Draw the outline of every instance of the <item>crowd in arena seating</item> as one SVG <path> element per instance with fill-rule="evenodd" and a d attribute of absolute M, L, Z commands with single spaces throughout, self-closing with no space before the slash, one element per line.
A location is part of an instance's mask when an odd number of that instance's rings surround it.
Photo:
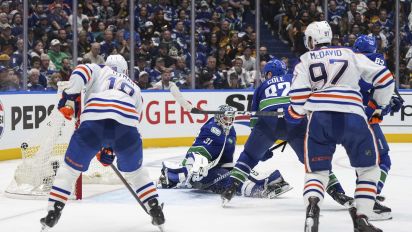
<path fill-rule="evenodd" d="M 393 73 L 395 70 L 395 7 L 394 1 L 386 0 L 329 0 L 328 5 L 327 20 L 330 24 L 332 28 L 334 36 L 332 41 L 332 45 L 337 46 L 347 46 L 352 47 L 357 37 L 362 34 L 370 35 L 375 37 L 378 43 L 378 48 L 377 52 L 383 53 L 385 57 L 387 65 Z M 268 0 L 263 2 L 262 16 L 275 34 L 276 32 L 283 42 L 290 45 L 292 51 L 298 56 L 306 51 L 303 40 L 306 27 L 313 21 L 325 20 L 324 1 L 318 0 L 311 1 L 303 0 L 287 1 L 289 0 L 279 1 Z M 411 0 L 400 1 L 400 68 L 399 72 L 400 88 L 412 88 L 412 25 Z"/>
<path fill-rule="evenodd" d="M 128 61 L 130 53 L 130 37 L 135 39 L 135 75 L 133 79 L 143 89 L 167 89 L 167 83 L 172 80 L 182 89 L 191 88 L 190 53 L 190 0 L 138 0 L 134 13 L 135 31 L 131 34 L 128 0 L 78 0 L 77 16 L 73 15 L 71 1 L 65 0 L 29 0 L 28 37 L 28 80 L 27 85 L 29 90 L 56 90 L 58 81 L 68 79 L 72 70 L 73 48 L 73 37 L 72 24 L 76 16 L 78 31 L 78 62 L 102 64 L 109 54 L 122 54 Z M 246 22 L 245 15 L 254 11 L 254 0 L 203 0 L 196 2 L 195 38 L 196 42 L 195 67 L 195 88 L 200 89 L 230 89 L 253 88 L 259 76 L 255 69 L 256 58 L 256 35 L 254 26 Z M 393 72 L 394 28 L 394 5 L 388 0 L 355 0 L 330 0 L 329 4 L 328 19 L 334 31 L 333 45 L 351 46 L 358 35 L 363 34 L 375 35 L 379 42 L 379 52 L 385 53 L 388 65 Z M 306 51 L 303 42 L 304 29 L 311 21 L 324 19 L 322 1 L 294 0 L 262 0 L 262 16 L 272 30 L 277 32 L 280 38 L 291 47 L 292 52 L 299 55 Z M 22 90 L 22 78 L 23 48 L 23 6 L 21 1 L 0 0 L 0 91 Z M 401 1 L 401 45 L 400 84 L 401 88 L 411 88 L 412 58 L 412 17 L 409 0 Z M 272 57 L 263 46 L 259 48 L 261 67 Z"/>

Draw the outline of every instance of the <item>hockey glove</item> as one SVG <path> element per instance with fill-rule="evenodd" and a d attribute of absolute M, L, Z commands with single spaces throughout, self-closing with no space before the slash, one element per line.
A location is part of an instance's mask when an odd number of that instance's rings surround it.
<path fill-rule="evenodd" d="M 114 157 L 113 150 L 110 148 L 102 148 L 96 155 L 96 157 L 103 166 L 108 166 L 112 164 L 114 160 L 115 156 Z"/>
<path fill-rule="evenodd" d="M 62 95 L 62 96 L 58 103 L 58 109 L 63 115 L 66 119 L 71 120 L 73 116 L 77 116 L 80 109 L 80 94 L 68 94 L 64 91 L 63 90 Z"/>
<path fill-rule="evenodd" d="M 368 120 L 369 122 L 372 118 L 373 117 L 381 117 L 382 109 L 377 103 L 375 100 L 371 99 L 370 99 L 366 108 L 365 109 L 365 113 Z"/>
<path fill-rule="evenodd" d="M 403 105 L 404 101 L 403 99 L 395 96 L 392 96 L 391 100 L 390 101 L 390 111 L 393 112 L 399 112 Z"/>
<path fill-rule="evenodd" d="M 189 168 L 188 173 L 189 182 L 190 181 L 195 182 L 199 181 L 208 175 L 208 166 L 209 162 L 207 158 L 199 154 L 195 153 L 193 153 L 193 156 L 194 160 L 191 168 Z"/>
<path fill-rule="evenodd" d="M 292 124 L 297 124 L 301 123 L 305 116 L 305 115 L 298 114 L 293 108 L 294 107 L 290 106 L 285 110 L 285 114 L 284 117 L 286 121 Z"/>

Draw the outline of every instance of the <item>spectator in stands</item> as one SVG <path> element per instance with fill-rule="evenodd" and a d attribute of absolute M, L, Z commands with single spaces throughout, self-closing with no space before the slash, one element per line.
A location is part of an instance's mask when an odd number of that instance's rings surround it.
<path fill-rule="evenodd" d="M 34 91 L 40 91 L 45 90 L 46 86 L 41 85 L 39 82 L 40 73 L 38 69 L 35 69 L 33 68 L 29 71 L 28 76 L 28 82 L 27 86 L 29 90 Z"/>
<path fill-rule="evenodd" d="M 370 0 L 369 2 L 368 0 L 368 5 L 367 10 L 363 15 L 366 19 L 368 22 L 373 24 L 377 22 L 379 18 L 379 11 L 377 7 L 376 1 L 372 0 Z"/>
<path fill-rule="evenodd" d="M 150 83 L 153 85 L 159 81 L 161 80 L 161 75 L 163 71 L 165 68 L 165 63 L 163 58 L 159 57 L 155 59 L 155 65 L 153 69 L 149 71 Z"/>
<path fill-rule="evenodd" d="M 403 89 L 411 89 L 412 87 L 412 79 L 411 72 L 408 68 L 407 70 L 406 63 L 404 62 L 400 62 L 399 69 L 399 87 Z"/>
<path fill-rule="evenodd" d="M 71 64 L 69 59 L 67 58 L 63 58 L 62 61 L 62 68 L 59 73 L 60 73 L 61 79 L 63 81 L 68 81 L 70 77 L 72 70 Z"/>
<path fill-rule="evenodd" d="M 113 8 L 110 5 L 110 1 L 108 0 L 102 0 L 102 5 L 98 7 L 97 8 L 97 16 L 99 20 L 105 21 L 109 24 L 111 24 L 113 20 L 114 12 Z"/>
<path fill-rule="evenodd" d="M 161 80 L 155 83 L 152 88 L 148 88 L 148 89 L 159 90 L 169 90 L 172 85 L 174 85 L 176 84 L 171 81 L 172 74 L 171 69 L 166 68 L 166 69 L 163 70 L 161 76 Z"/>
<path fill-rule="evenodd" d="M 11 34 L 14 36 L 22 36 L 23 32 L 22 17 L 22 15 L 18 12 L 14 14 L 12 20 L 12 29 Z"/>
<path fill-rule="evenodd" d="M 289 32 L 289 37 L 292 42 L 292 49 L 296 56 L 299 56 L 306 52 L 307 50 L 304 44 L 304 30 L 305 32 L 307 26 L 311 23 L 308 12 L 304 11 L 301 15 L 300 19 L 295 21 L 292 27 L 290 27 Z M 332 6 L 336 7 L 336 3 L 334 1 L 330 1 L 330 4 L 334 4 Z"/>
<path fill-rule="evenodd" d="M 262 60 L 260 62 L 260 72 L 257 72 L 257 70 L 254 70 L 250 72 L 251 80 L 253 80 L 254 86 L 256 88 L 262 83 L 265 81 L 265 74 L 264 76 L 263 70 L 268 61 Z M 260 74 L 258 77 L 257 74 Z"/>
<path fill-rule="evenodd" d="M 217 66 L 220 71 L 222 71 L 230 68 L 231 66 L 231 61 L 229 57 L 226 53 L 226 49 L 224 47 L 220 47 L 218 50 L 218 53 L 216 58 L 217 60 Z"/>
<path fill-rule="evenodd" d="M 39 56 L 35 56 L 31 58 L 30 62 L 30 66 L 31 68 L 40 69 L 41 65 L 41 60 Z"/>
<path fill-rule="evenodd" d="M 274 57 L 268 53 L 267 47 L 263 46 L 262 45 L 259 49 L 260 59 L 262 61 L 266 61 L 266 62 L 272 59 Z"/>
<path fill-rule="evenodd" d="M 40 74 L 46 77 L 48 77 L 52 75 L 56 70 L 56 68 L 54 64 L 50 60 L 49 56 L 46 54 L 42 54 L 40 58 L 41 60 Z M 44 85 L 42 86 L 47 86 L 47 80 L 43 80 L 39 78 L 39 84 Z"/>
<path fill-rule="evenodd" d="M 50 13 L 48 16 L 50 20 L 51 23 L 50 23 L 54 30 L 58 30 L 64 28 L 64 26 L 68 21 L 68 16 L 66 11 L 62 10 L 62 6 L 60 3 L 56 3 L 58 4 L 55 4 L 54 8 L 50 9 Z"/>
<path fill-rule="evenodd" d="M 352 1 L 350 4 L 349 11 L 347 11 L 347 18 L 348 26 L 353 25 L 355 22 L 355 16 L 357 12 L 357 5 L 355 1 Z"/>
<path fill-rule="evenodd" d="M 235 85 L 235 86 L 242 88 L 247 88 L 251 87 L 251 83 L 252 81 L 249 74 L 243 67 L 243 61 L 241 58 L 237 57 L 234 61 L 234 65 L 230 70 L 229 68 L 228 75 L 230 77 L 234 74 L 236 75 L 236 80 L 239 84 L 239 86 Z M 231 87 L 232 89 L 232 84 L 236 83 L 234 81 L 235 79 L 229 79 L 228 81 L 230 89 Z"/>
<path fill-rule="evenodd" d="M 50 59 L 56 67 L 56 70 L 61 70 L 61 63 L 63 58 L 68 58 L 68 55 L 65 53 L 61 51 L 61 45 L 59 40 L 57 39 L 53 39 L 51 42 L 50 51 L 49 49 L 48 54 Z"/>
<path fill-rule="evenodd" d="M 100 55 L 99 55 L 101 48 L 99 43 L 95 42 L 96 43 L 92 43 L 90 51 L 82 57 L 90 59 L 91 63 L 100 64 L 104 64 L 104 58 Z"/>
<path fill-rule="evenodd" d="M 62 44 L 72 44 L 72 40 L 67 37 L 67 34 L 65 29 L 63 28 L 64 29 L 59 29 L 58 32 L 57 38 L 60 42 Z"/>
<path fill-rule="evenodd" d="M 79 32 L 78 37 L 78 56 L 82 57 L 83 56 L 89 52 L 90 52 L 92 44 L 92 42 L 88 40 L 87 36 L 87 32 L 83 30 Z M 99 51 L 100 53 L 100 50 Z"/>
<path fill-rule="evenodd" d="M 6 68 L 10 68 L 11 67 L 10 64 L 10 56 L 6 54 L 1 54 L 0 57 L 0 65 L 6 67 Z"/>
<path fill-rule="evenodd" d="M 44 51 L 44 45 L 42 41 L 40 40 L 38 40 L 34 42 L 34 45 L 32 50 L 30 51 L 29 52 L 30 55 L 28 55 L 32 58 L 35 57 L 39 57 L 39 59 L 42 53 L 43 55 Z"/>
<path fill-rule="evenodd" d="M 165 67 L 168 68 L 174 68 L 176 62 L 174 58 L 173 58 L 169 55 L 168 44 L 162 43 L 161 43 L 158 48 L 158 53 L 159 53 L 158 57 L 162 58 L 164 61 Z"/>
<path fill-rule="evenodd" d="M 1 28 L 0 43 L 0 51 L 9 55 L 10 55 L 14 52 L 13 51 L 17 49 L 16 44 L 17 40 L 11 33 L 11 26 L 7 23 L 5 24 L 3 24 Z"/>
<path fill-rule="evenodd" d="M 174 72 L 174 78 L 176 81 L 176 85 L 180 88 L 190 88 L 190 86 L 187 86 L 187 79 L 191 77 L 190 76 L 191 72 L 190 71 L 186 66 L 185 58 L 181 56 L 179 57 L 177 57 Z"/>
<path fill-rule="evenodd" d="M 101 47 L 101 54 L 103 58 L 105 58 L 111 54 L 112 54 L 113 50 L 117 49 L 116 48 L 116 46 L 113 40 L 114 39 L 113 35 L 113 31 L 109 29 L 106 29 L 104 33 L 104 41 L 100 43 Z M 103 0 L 105 1 L 107 0 Z"/>
<path fill-rule="evenodd" d="M 254 70 L 255 68 L 256 59 L 250 55 L 252 55 L 252 47 L 248 46 L 244 48 L 243 55 L 239 57 L 242 59 L 243 63 L 243 67 L 247 72 Z"/>
<path fill-rule="evenodd" d="M 8 75 L 8 69 L 6 67 L 2 66 L 0 66 L 0 91 L 9 91 L 10 86 L 11 84 Z"/>
<path fill-rule="evenodd" d="M 15 70 L 20 69 L 23 61 L 23 39 L 18 39 L 16 45 L 17 46 L 17 50 L 13 52 L 12 56 L 11 57 L 11 61 L 10 65 L 11 67 L 17 69 Z"/>
<path fill-rule="evenodd" d="M 139 73 L 144 71 L 148 73 L 149 73 L 150 69 L 148 66 L 148 64 L 144 56 L 139 56 L 136 58 L 136 62 L 137 66 L 135 66 L 135 75 L 137 80 L 139 77 Z"/>
<path fill-rule="evenodd" d="M 142 89 L 151 89 L 152 87 L 151 83 L 149 81 L 149 74 L 145 71 L 143 71 L 139 73 L 139 77 L 137 82 L 135 83 Z"/>
<path fill-rule="evenodd" d="M 62 80 L 61 74 L 57 72 L 56 72 L 54 73 L 50 76 L 50 77 L 46 91 L 47 90 L 52 91 L 56 91 L 58 90 L 58 86 L 57 83 Z"/>
<path fill-rule="evenodd" d="M 81 28 L 82 30 L 83 20 L 88 20 L 88 16 L 85 14 L 83 14 L 83 10 L 84 8 L 82 3 L 78 4 L 77 13 L 76 21 L 77 23 L 77 27 L 80 32 Z M 68 22 L 71 26 L 73 23 L 73 19 L 75 16 L 74 17 L 72 13 L 68 18 Z"/>

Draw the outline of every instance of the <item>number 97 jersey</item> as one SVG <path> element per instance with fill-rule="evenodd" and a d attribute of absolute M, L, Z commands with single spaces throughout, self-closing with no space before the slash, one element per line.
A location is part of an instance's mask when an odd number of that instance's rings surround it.
<path fill-rule="evenodd" d="M 84 88 L 83 109 L 80 119 L 82 122 L 90 120 L 113 119 L 122 124 L 128 126 L 137 127 L 142 107 L 143 100 L 141 94 L 140 88 L 126 75 L 115 71 L 107 66 L 101 66 L 94 64 L 78 65 L 71 75 L 69 88 L 64 91 L 69 94 L 80 93 Z"/>
<path fill-rule="evenodd" d="M 359 81 L 361 78 L 375 88 L 373 98 L 379 105 L 383 107 L 388 104 L 394 89 L 394 83 L 392 74 L 388 69 L 373 62 L 364 55 L 359 53 L 355 53 L 349 48 L 324 47 L 323 48 L 307 52 L 300 57 L 300 62 L 295 67 L 293 80 L 290 93 L 291 100 L 291 104 L 296 112 L 300 114 L 305 114 L 312 111 L 328 111 L 354 113 L 365 117 L 362 96 L 360 93 Z"/>

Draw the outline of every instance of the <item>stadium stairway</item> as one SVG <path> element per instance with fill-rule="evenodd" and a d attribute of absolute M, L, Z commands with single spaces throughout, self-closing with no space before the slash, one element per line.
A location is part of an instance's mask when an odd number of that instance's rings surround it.
<path fill-rule="evenodd" d="M 272 34 L 272 32 L 269 27 L 265 24 L 263 19 L 261 19 L 260 24 L 260 37 L 261 43 L 260 41 L 261 46 L 266 46 L 268 50 L 268 53 L 275 56 L 276 58 L 287 57 L 289 58 L 289 64 L 293 64 L 297 61 L 297 57 L 290 51 L 290 47 L 279 39 L 277 35 Z M 246 13 L 244 17 L 245 17 L 245 23 L 253 25 L 255 25 L 255 15 L 251 13 Z"/>

